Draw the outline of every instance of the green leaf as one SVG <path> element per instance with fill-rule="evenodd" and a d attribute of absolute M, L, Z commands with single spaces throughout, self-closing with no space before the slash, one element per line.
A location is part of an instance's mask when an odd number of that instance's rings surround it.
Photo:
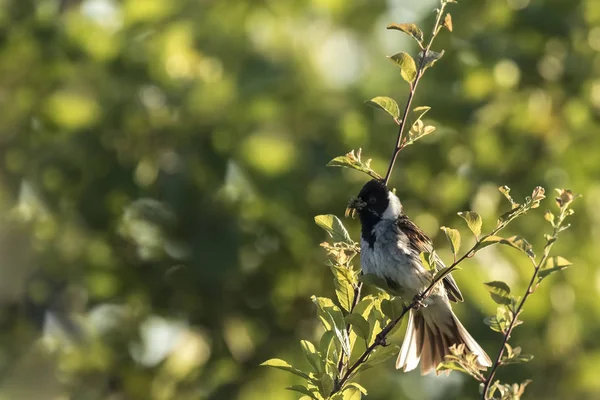
<path fill-rule="evenodd" d="M 333 390 L 334 384 L 333 378 L 327 374 L 324 374 L 320 379 L 318 383 L 319 388 L 322 395 L 327 399 Z"/>
<path fill-rule="evenodd" d="M 504 334 L 506 331 L 512 319 L 512 315 L 506 306 L 499 306 L 495 316 L 487 317 L 484 319 L 484 323 L 490 327 L 494 331 L 499 332 Z"/>
<path fill-rule="evenodd" d="M 387 29 L 402 31 L 403 32 L 414 38 L 417 42 L 422 43 L 423 39 L 423 32 L 419 29 L 417 25 L 410 23 L 404 23 L 400 24 L 396 23 L 393 23 L 389 25 L 388 24 Z"/>
<path fill-rule="evenodd" d="M 362 394 L 366 396 L 368 393 L 366 389 L 362 386 L 359 384 L 355 382 L 352 382 L 347 384 L 345 390 L 352 388 L 356 389 L 357 390 Z"/>
<path fill-rule="evenodd" d="M 434 132 L 436 128 L 430 125 L 424 125 L 423 121 L 419 119 L 412 126 L 408 133 L 408 137 L 404 144 L 404 146 L 410 145 L 423 137 L 428 135 Z"/>
<path fill-rule="evenodd" d="M 477 244 L 477 250 L 482 249 L 491 245 L 497 244 L 505 240 L 503 237 L 492 235 L 486 237 Z"/>
<path fill-rule="evenodd" d="M 443 268 L 438 271 L 437 272 L 434 276 L 431 282 L 436 281 L 440 281 L 448 275 L 454 271 L 457 271 L 461 269 L 460 267 L 455 265 L 454 267 L 451 265 Z"/>
<path fill-rule="evenodd" d="M 504 356 L 501 360 L 502 365 L 523 363 L 531 361 L 535 356 L 527 354 L 522 354 L 522 349 L 519 347 L 512 348 L 510 344 L 506 343 L 505 344 L 506 351 Z"/>
<path fill-rule="evenodd" d="M 404 52 L 401 52 L 388 57 L 393 61 L 400 67 L 401 71 L 401 75 L 405 81 L 411 83 L 415 80 L 417 71 L 415 62 L 413 58 L 408 54 Z"/>
<path fill-rule="evenodd" d="M 370 343 L 370 338 L 377 334 L 380 330 L 381 324 L 379 321 L 378 314 L 380 314 L 377 308 L 381 300 L 379 296 L 367 295 L 361 299 L 355 307 L 353 313 L 360 315 L 368 322 L 370 330 L 367 340 L 368 343 Z"/>
<path fill-rule="evenodd" d="M 436 273 L 437 271 L 437 267 L 435 262 L 432 262 L 432 253 L 430 252 L 421 252 L 419 256 L 422 264 L 424 268 L 428 271 L 432 273 Z"/>
<path fill-rule="evenodd" d="M 544 215 L 544 218 L 549 222 L 550 222 L 552 226 L 555 226 L 554 222 L 555 220 L 555 215 L 549 210 L 547 210 Z"/>
<path fill-rule="evenodd" d="M 549 257 L 541 268 L 538 274 L 539 279 L 541 280 L 547 277 L 553 273 L 560 271 L 567 268 L 569 266 L 573 264 L 566 259 L 560 256 L 555 256 L 553 257 Z"/>
<path fill-rule="evenodd" d="M 495 316 L 491 316 L 489 317 L 485 317 L 484 320 L 484 324 L 485 324 L 490 327 L 491 330 L 502 333 L 504 332 L 504 328 L 500 325 L 500 323 Z"/>
<path fill-rule="evenodd" d="M 369 368 L 374 366 L 387 360 L 393 357 L 398 355 L 399 351 L 399 345 L 391 344 L 387 346 L 379 346 L 372 352 L 367 361 L 367 364 L 369 364 Z"/>
<path fill-rule="evenodd" d="M 450 228 L 443 226 L 445 227 L 441 227 L 441 230 L 443 230 L 450 243 L 452 252 L 455 256 L 458 254 L 460 247 L 461 241 L 461 237 L 459 231 L 455 229 Z"/>
<path fill-rule="evenodd" d="M 370 332 L 370 326 L 366 319 L 362 315 L 354 313 L 346 315 L 345 319 L 347 323 L 351 325 L 358 337 L 367 340 L 369 336 Z"/>
<path fill-rule="evenodd" d="M 333 167 L 343 167 L 353 169 L 364 173 L 375 179 L 382 179 L 381 175 L 375 172 L 370 166 L 370 159 L 365 162 L 361 161 L 361 148 L 355 155 L 354 150 L 343 156 L 339 156 L 331 160 L 326 166 Z"/>
<path fill-rule="evenodd" d="M 512 208 L 514 209 L 520 206 L 519 205 L 519 204 L 514 201 L 510 194 L 511 189 L 508 186 L 504 185 L 502 187 L 501 185 L 498 189 L 506 198 L 511 204 Z"/>
<path fill-rule="evenodd" d="M 347 311 L 350 312 L 354 299 L 355 292 L 354 291 L 354 287 L 352 283 L 352 271 L 344 267 L 335 265 L 331 265 L 330 267 L 334 276 L 334 284 L 336 296 L 342 308 Z"/>
<path fill-rule="evenodd" d="M 259 365 L 263 366 L 267 366 L 275 368 L 286 371 L 301 377 L 307 380 L 311 380 L 308 374 L 294 367 L 285 361 L 284 360 L 273 358 L 275 359 L 270 359 Z"/>
<path fill-rule="evenodd" d="M 432 66 L 444 55 L 444 49 L 440 52 L 436 52 L 431 50 L 428 50 L 423 61 L 423 52 L 419 52 L 418 56 L 418 60 L 417 62 L 419 66 L 423 65 L 423 70 Z"/>
<path fill-rule="evenodd" d="M 479 381 L 481 378 L 481 370 L 485 368 L 480 365 L 477 360 L 478 359 L 478 355 L 467 349 L 464 343 L 459 345 L 454 344 L 449 349 L 451 354 L 446 355 L 443 362 L 435 368 L 437 371 L 454 370 L 466 373 L 474 377 Z"/>
<path fill-rule="evenodd" d="M 321 375 L 323 372 L 323 363 L 320 355 L 314 345 L 309 341 L 305 340 L 301 340 L 301 346 L 305 356 L 313 369 L 313 370 L 317 375 Z"/>
<path fill-rule="evenodd" d="M 350 237 L 346 229 L 338 217 L 332 214 L 325 215 L 319 215 L 314 218 L 316 224 L 327 232 L 330 236 L 334 242 L 342 242 L 350 244 L 354 243 Z"/>
<path fill-rule="evenodd" d="M 357 304 L 352 312 L 361 315 L 362 317 L 366 319 L 369 315 L 372 309 L 375 305 L 376 298 L 372 295 L 368 295 L 368 296 L 363 297 Z"/>
<path fill-rule="evenodd" d="M 381 310 L 381 302 L 385 299 L 389 299 L 389 294 L 385 292 L 380 292 L 377 296 L 372 308 L 369 314 L 366 318 L 371 328 L 370 334 L 367 343 L 372 343 L 375 338 L 387 324 L 389 320 L 383 313 Z"/>
<path fill-rule="evenodd" d="M 518 364 L 525 363 L 531 361 L 534 357 L 533 355 L 529 354 L 524 354 L 511 358 L 503 358 L 501 362 L 503 365 L 512 364 Z"/>
<path fill-rule="evenodd" d="M 349 356 L 351 351 L 348 334 L 345 329 L 346 325 L 343 315 L 340 309 L 335 305 L 331 299 L 327 298 L 312 296 L 312 300 L 317 307 L 317 314 L 325 329 L 333 331 L 340 343 L 345 354 Z"/>
<path fill-rule="evenodd" d="M 461 365 L 454 361 L 443 361 L 436 367 L 436 371 L 446 371 L 448 370 L 453 371 L 457 371 L 463 373 L 468 373 Z"/>
<path fill-rule="evenodd" d="M 323 358 L 327 362 L 331 362 L 335 363 L 339 358 L 339 349 L 338 342 L 335 341 L 336 337 L 335 332 L 331 331 L 325 331 L 321 337 L 319 344 L 319 350 Z"/>
<path fill-rule="evenodd" d="M 535 255 L 533 251 L 533 247 L 523 238 L 519 236 L 513 236 L 506 239 L 498 236 L 488 236 L 482 240 L 478 246 L 479 249 L 483 248 L 496 243 L 507 245 L 522 251 L 528 255 L 531 259 L 535 259 Z"/>
<path fill-rule="evenodd" d="M 425 136 L 435 131 L 435 127 L 427 125 L 426 127 L 422 121 L 423 116 L 432 108 L 428 106 L 420 106 L 413 109 L 411 115 L 411 127 L 408 133 L 407 139 L 403 145 L 406 146 L 412 144 L 416 141 Z"/>
<path fill-rule="evenodd" d="M 463 212 L 459 212 L 458 215 L 465 220 L 469 228 L 477 238 L 481 233 L 482 223 L 482 219 L 478 213 L 473 211 L 467 211 Z"/>
<path fill-rule="evenodd" d="M 535 253 L 533 252 L 533 248 L 529 242 L 525 239 L 519 236 L 513 236 L 511 237 L 506 239 L 507 243 L 507 244 L 524 252 L 531 258 L 535 258 Z"/>
<path fill-rule="evenodd" d="M 361 400 L 362 397 L 360 389 L 359 389 L 355 387 L 349 387 L 343 391 L 342 394 L 342 399 L 345 400 Z"/>
<path fill-rule="evenodd" d="M 413 120 L 413 124 L 417 121 L 422 119 L 425 114 L 432 108 L 428 106 L 420 106 L 415 108 L 414 108 L 412 112 L 414 121 Z"/>
<path fill-rule="evenodd" d="M 335 335 L 333 331 L 325 331 L 321 337 L 319 344 L 319 351 L 320 351 L 322 355 L 324 355 L 327 360 L 329 352 L 329 348 L 331 344 L 335 337 Z"/>
<path fill-rule="evenodd" d="M 381 309 L 384 315 L 385 315 L 392 320 L 399 318 L 402 314 L 404 310 L 404 303 L 402 298 L 396 296 L 389 300 L 387 299 L 381 301 Z"/>
<path fill-rule="evenodd" d="M 523 206 L 517 205 L 517 207 L 512 209 L 505 213 L 500 216 L 499 215 L 498 222 L 499 224 L 506 221 L 510 221 L 516 217 L 517 216 L 523 213 Z"/>
<path fill-rule="evenodd" d="M 350 386 L 347 386 L 347 388 L 333 396 L 330 400 L 361 400 L 361 392 L 358 388 Z"/>
<path fill-rule="evenodd" d="M 365 103 L 378 108 L 379 108 L 385 111 L 389 114 L 399 123 L 400 112 L 399 107 L 395 100 L 389 97 L 383 96 L 375 97 Z"/>
<path fill-rule="evenodd" d="M 286 390 L 294 391 L 305 395 L 311 398 L 311 399 L 318 400 L 319 398 L 305 386 L 301 385 L 292 385 L 294 386 L 287 387 Z"/>
<path fill-rule="evenodd" d="M 325 331 L 321 337 L 319 344 L 319 350 L 324 361 L 325 367 L 325 372 L 333 376 L 337 373 L 337 364 L 339 360 L 341 353 L 341 346 L 339 341 L 336 336 L 335 332 L 331 331 Z"/>
<path fill-rule="evenodd" d="M 489 291 L 492 298 L 496 303 L 506 305 L 510 305 L 512 301 L 510 294 L 510 288 L 505 282 L 499 281 L 491 281 L 493 282 L 484 283 L 485 287 Z"/>

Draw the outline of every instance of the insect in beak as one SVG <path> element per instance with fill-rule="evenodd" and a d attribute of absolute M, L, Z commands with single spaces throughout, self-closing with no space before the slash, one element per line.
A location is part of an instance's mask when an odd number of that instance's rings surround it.
<path fill-rule="evenodd" d="M 356 217 L 357 211 L 360 211 L 365 205 L 366 207 L 366 203 L 359 198 L 353 197 L 349 202 L 345 212 L 345 217 L 347 218 L 351 216 L 353 219 Z"/>
<path fill-rule="evenodd" d="M 345 217 L 347 218 L 351 216 L 354 220 L 357 211 L 356 208 L 351 207 L 347 207 L 345 211 Z"/>

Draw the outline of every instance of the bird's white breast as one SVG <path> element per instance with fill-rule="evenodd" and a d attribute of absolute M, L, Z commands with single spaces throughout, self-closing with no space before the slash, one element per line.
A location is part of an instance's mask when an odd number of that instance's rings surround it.
<path fill-rule="evenodd" d="M 383 219 L 375 225 L 373 232 L 375 236 L 375 241 L 372 249 L 367 241 L 361 238 L 361 263 L 364 274 L 374 274 L 382 278 L 391 280 L 399 286 L 404 298 L 410 299 L 426 288 L 429 283 L 429 272 L 425 270 L 420 261 L 419 254 L 414 250 L 410 248 L 407 236 L 398 230 L 394 220 Z"/>

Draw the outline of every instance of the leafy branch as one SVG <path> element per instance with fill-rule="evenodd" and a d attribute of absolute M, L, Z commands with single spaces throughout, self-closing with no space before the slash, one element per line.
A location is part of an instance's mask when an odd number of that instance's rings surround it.
<path fill-rule="evenodd" d="M 436 17 L 429 41 L 424 43 L 424 34 L 417 25 L 410 23 L 395 23 L 388 25 L 387 29 L 400 31 L 408 35 L 415 40 L 420 49 L 416 60 L 406 52 L 400 52 L 389 57 L 400 69 L 401 76 L 409 85 L 409 93 L 401 115 L 399 106 L 395 100 L 386 96 L 378 96 L 368 100 L 365 104 L 381 109 L 390 115 L 398 126 L 398 130 L 396 142 L 385 177 L 378 174 L 370 166 L 370 159 L 363 163 L 361 159 L 360 148 L 356 154 L 352 151 L 343 156 L 337 157 L 330 161 L 326 166 L 344 167 L 354 169 L 367 174 L 375 179 L 383 180 L 387 186 L 399 152 L 405 147 L 430 134 L 436 130 L 434 126 L 424 124 L 422 118 L 431 108 L 427 106 L 421 106 L 414 108 L 411 113 L 411 106 L 419 83 L 427 68 L 432 67 L 443 55 L 445 51 L 436 52 L 431 49 L 435 39 L 444 26 L 451 32 L 453 28 L 451 15 L 449 13 L 443 14 L 448 3 L 455 3 L 455 0 L 440 0 L 440 6 L 436 11 Z M 405 131 L 410 119 L 411 126 L 406 135 Z"/>
<path fill-rule="evenodd" d="M 423 46 L 423 35 L 419 28 L 412 24 L 391 24 L 386 28 L 399 30 L 408 34 L 416 40 L 421 49 L 418 58 L 418 68 L 411 56 L 403 52 L 397 54 L 390 57 L 401 69 L 402 76 L 409 84 L 409 92 L 401 120 L 393 114 L 395 120 L 399 126 L 397 139 L 385 177 L 384 182 L 387 185 L 389 181 L 395 162 L 399 153 L 406 145 L 411 144 L 421 137 L 433 132 L 434 127 L 425 128 L 420 120 L 424 113 L 416 120 L 413 126 L 417 125 L 416 134 L 411 137 L 402 139 L 411 106 L 418 84 L 426 69 L 431 66 L 442 57 L 444 52 L 435 52 L 431 50 L 434 40 L 444 25 L 452 32 L 452 24 L 450 14 L 446 14 L 446 18 L 442 21 L 446 5 L 455 1 L 442 0 L 440 8 L 437 11 L 436 20 L 432 30 L 431 36 L 426 46 Z M 393 102 L 392 106 L 395 111 L 398 107 L 393 100 L 387 98 Z M 428 106 L 425 112 L 429 110 Z"/>
<path fill-rule="evenodd" d="M 332 215 L 315 216 L 315 222 L 326 231 L 332 240 L 321 244 L 328 256 L 327 264 L 332 269 L 337 300 L 341 307 L 336 306 L 331 299 L 313 297 L 319 318 L 325 330 L 317 346 L 305 340 L 300 344 L 313 371 L 303 371 L 280 359 L 273 359 L 262 364 L 290 372 L 306 379 L 306 385 L 296 385 L 288 388 L 316 400 L 328 399 L 343 400 L 356 393 L 365 394 L 367 390 L 353 381 L 359 373 L 397 354 L 398 346 L 387 344 L 387 339 L 410 309 L 420 307 L 422 303 L 433 291 L 435 287 L 463 261 L 474 256 L 477 252 L 491 245 L 502 244 L 518 249 L 531 258 L 535 257 L 531 245 L 524 239 L 518 236 L 506 238 L 497 235 L 513 221 L 538 206 L 544 198 L 544 190 L 537 186 L 521 205 L 513 200 L 507 187 L 500 187 L 500 191 L 510 200 L 511 210 L 500 216 L 494 229 L 486 234 L 481 234 L 482 218 L 473 211 L 459 213 L 475 238 L 475 244 L 461 256 L 457 257 L 460 246 L 460 234 L 456 229 L 445 228 L 455 259 L 452 264 L 432 275 L 431 283 L 421 294 L 407 304 L 381 279 L 373 275 L 360 275 L 360 269 L 354 265 L 353 260 L 360 251 L 358 244 L 353 241 L 340 220 Z M 438 370 L 457 370 L 468 373 L 480 382 L 487 381 L 476 365 L 472 354 L 466 353 L 464 347 L 457 346 L 444 362 L 438 366 Z M 496 301 L 502 304 L 516 304 L 515 300 L 509 297 L 510 289 L 503 282 L 489 282 L 486 286 Z M 564 266 L 563 258 L 545 258 L 545 262 L 536 277 L 542 277 Z M 512 348 L 506 344 L 510 357 L 501 358 L 503 363 L 527 361 L 529 356 L 520 354 L 520 348 Z M 493 330 L 496 324 L 505 333 L 508 319 L 505 312 L 502 318 L 491 317 L 488 321 Z M 358 337 L 365 341 L 365 350 L 351 363 L 351 358 Z M 365 283 L 380 289 L 377 295 L 360 296 L 362 286 Z M 425 266 L 435 265 L 434 254 L 423 254 L 422 259 Z M 563 226 L 560 216 L 555 224 Z M 520 322 L 515 318 L 512 323 L 515 327 Z M 554 236 L 547 239 L 553 242 Z M 554 260 L 551 266 L 548 260 Z M 565 227 L 558 227 L 558 232 Z"/>
<path fill-rule="evenodd" d="M 558 218 L 550 211 L 546 212 L 545 217 L 551 224 L 553 228 L 552 233 L 545 236 L 546 242 L 542 256 L 537 263 L 534 257 L 529 258 L 533 265 L 534 270 L 524 295 L 517 305 L 515 300 L 508 297 L 510 290 L 506 284 L 502 290 L 500 302 L 510 304 L 510 321 L 507 327 L 499 326 L 504 335 L 503 341 L 487 378 L 483 381 L 482 396 L 483 400 L 495 399 L 494 394 L 497 389 L 503 398 L 509 398 L 513 394 L 510 390 L 511 385 L 502 385 L 498 382 L 492 383 L 499 366 L 512 363 L 528 361 L 532 358 L 520 356 L 520 347 L 517 353 L 508 343 L 515 327 L 522 322 L 517 318 L 521 314 L 524 305 L 530 295 L 535 292 L 544 278 L 571 265 L 569 261 L 560 256 L 550 257 L 550 252 L 560 233 L 567 229 L 569 225 L 565 225 L 566 218 L 575 212 L 570 207 L 576 197 L 569 190 L 557 190 L 559 195 L 555 200 L 559 208 Z M 501 300 L 508 299 L 507 303 Z M 520 386 L 526 386 L 528 382 Z"/>
<path fill-rule="evenodd" d="M 501 186 L 500 190 L 509 199 L 513 208 L 498 219 L 497 225 L 489 234 L 481 235 L 482 219 L 476 212 L 471 211 L 458 213 L 464 219 L 475 237 L 476 241 L 472 247 L 457 260 L 456 256 L 460 241 L 460 234 L 454 228 L 451 235 L 448 234 L 448 228 L 444 229 L 450 241 L 455 258 L 454 262 L 446 268 L 441 270 L 435 275 L 427 288 L 409 304 L 402 307 L 402 310 L 397 318 L 391 320 L 376 337 L 375 341 L 369 346 L 365 350 L 340 379 L 337 387 L 341 388 L 349 380 L 353 378 L 353 373 L 358 370 L 363 363 L 367 362 L 370 355 L 380 346 L 386 346 L 387 336 L 403 318 L 410 309 L 420 307 L 423 301 L 432 293 L 434 289 L 442 280 L 456 269 L 461 262 L 472 257 L 480 250 L 492 244 L 504 244 L 516 248 L 529 254 L 531 253 L 531 247 L 524 239 L 517 236 L 506 239 L 496 235 L 517 218 L 525 214 L 531 209 L 539 207 L 539 202 L 545 198 L 543 189 L 539 187 L 535 188 L 531 197 L 527 197 L 525 202 L 521 204 L 515 203 L 508 194 L 510 189 Z M 394 292 L 383 282 L 378 280 L 374 277 L 369 276 L 367 280 L 373 282 L 380 288 L 388 292 Z M 479 380 L 483 381 L 483 377 Z"/>

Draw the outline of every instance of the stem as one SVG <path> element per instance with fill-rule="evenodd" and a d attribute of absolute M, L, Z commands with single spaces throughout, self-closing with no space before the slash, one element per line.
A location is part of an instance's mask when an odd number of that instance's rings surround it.
<path fill-rule="evenodd" d="M 488 400 L 488 392 L 497 370 L 501 364 L 501 359 L 504 354 L 507 342 L 510 338 L 518 318 L 528 297 L 535 291 L 535 283 L 538 277 L 539 272 L 541 268 L 546 262 L 549 256 L 551 248 L 555 242 L 562 224 L 565 218 L 564 212 L 562 212 L 557 223 L 554 227 L 552 238 L 546 245 L 540 262 L 536 264 L 534 260 L 531 259 L 534 266 L 534 271 L 523 297 L 512 314 L 511 322 L 505 334 L 501 345 L 499 351 L 490 371 L 488 378 L 484 381 L 484 385 L 482 395 L 482 400 Z"/>
<path fill-rule="evenodd" d="M 356 360 L 339 381 L 339 388 L 342 388 L 346 381 L 351 378 L 353 373 L 363 364 L 374 350 L 379 346 L 384 346 L 386 342 L 386 338 L 389 333 L 402 319 L 409 310 L 415 306 L 415 301 L 409 305 L 405 306 L 400 316 L 386 325 L 376 337 L 372 344 L 368 346 L 358 359 Z M 336 393 L 340 389 L 332 391 L 332 395 Z"/>
<path fill-rule="evenodd" d="M 383 184 L 387 185 L 389 181 L 396 160 L 399 153 L 404 147 L 402 142 L 402 138 L 411 104 L 413 99 L 419 82 L 424 72 L 426 56 L 432 46 L 433 42 L 440 30 L 441 19 L 446 3 L 442 1 L 436 17 L 436 21 L 433 28 L 431 37 L 428 44 L 422 51 L 421 61 L 418 67 L 414 81 L 410 85 L 410 89 L 406 104 L 404 109 L 402 118 L 399 125 L 397 139 Z"/>
<path fill-rule="evenodd" d="M 469 251 L 466 252 L 463 256 L 456 260 L 447 268 L 443 274 L 434 279 L 421 295 L 423 300 L 428 297 L 435 286 L 442 280 L 451 273 L 457 266 L 459 264 L 466 259 L 474 256 L 476 252 L 478 247 L 482 241 L 491 236 L 494 236 L 505 227 L 507 226 L 510 221 L 505 221 L 497 226 L 491 233 L 484 235 L 481 239 L 477 239 L 476 242 Z"/>
<path fill-rule="evenodd" d="M 359 282 L 357 286 L 354 289 L 354 296 L 352 304 L 349 313 L 352 313 L 357 304 L 358 304 L 363 283 Z M 340 358 L 337 365 L 338 377 L 342 375 L 345 366 L 344 359 L 344 352 L 341 352 Z M 350 333 L 351 327 L 350 323 L 346 325 L 346 332 L 348 336 Z M 339 385 L 342 383 L 338 382 L 338 384 Z"/>

